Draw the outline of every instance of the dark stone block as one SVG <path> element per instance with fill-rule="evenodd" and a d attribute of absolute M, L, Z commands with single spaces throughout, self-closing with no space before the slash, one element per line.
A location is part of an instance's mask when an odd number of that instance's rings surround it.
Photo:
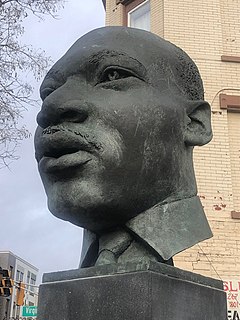
<path fill-rule="evenodd" d="M 45 275 L 45 283 L 40 286 L 39 309 L 39 313 L 38 320 L 109 320 L 183 320 L 224 320 L 227 318 L 226 303 L 226 297 L 222 287 L 222 282 L 217 280 L 198 275 L 165 265 L 154 263 L 147 264 L 129 264 L 127 267 L 110 265 L 103 268 L 91 268 L 79 271 L 77 270 L 72 270 L 68 272 L 62 272 Z M 124 273 L 120 270 L 126 269 Z M 106 268 L 109 273 L 106 275 Z"/>

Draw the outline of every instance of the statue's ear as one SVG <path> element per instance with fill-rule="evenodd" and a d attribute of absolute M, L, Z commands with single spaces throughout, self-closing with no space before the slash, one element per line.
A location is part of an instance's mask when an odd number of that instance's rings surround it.
<path fill-rule="evenodd" d="M 210 107 L 208 103 L 204 101 L 191 101 L 187 109 L 187 124 L 185 128 L 185 134 L 184 138 L 186 144 L 190 146 L 194 146 L 196 145 L 200 146 L 206 144 L 211 141 L 212 137 L 211 118 L 211 111 Z"/>

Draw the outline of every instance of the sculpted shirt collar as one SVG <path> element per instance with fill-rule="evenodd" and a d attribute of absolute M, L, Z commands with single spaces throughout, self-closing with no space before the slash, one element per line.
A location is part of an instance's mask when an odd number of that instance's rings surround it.
<path fill-rule="evenodd" d="M 201 204 L 199 197 L 195 196 L 193 197 L 163 204 L 158 204 L 130 220 L 126 224 L 126 230 L 130 232 L 133 236 L 136 235 L 136 238 L 141 239 L 153 249 L 166 261 L 176 254 L 200 242 L 213 236 Z M 96 242 L 96 235 L 85 229 L 80 266 L 85 267 L 93 265 L 90 261 L 93 257 L 94 251 L 93 247 Z"/>

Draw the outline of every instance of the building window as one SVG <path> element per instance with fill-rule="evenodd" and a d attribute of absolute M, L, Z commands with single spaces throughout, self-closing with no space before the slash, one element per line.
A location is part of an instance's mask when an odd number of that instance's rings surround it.
<path fill-rule="evenodd" d="M 31 272 L 30 285 L 35 285 L 36 283 L 36 275 L 32 273 Z M 30 286 L 30 291 L 33 292 L 34 292 L 34 286 Z"/>
<path fill-rule="evenodd" d="M 126 26 L 143 29 L 149 31 L 150 31 L 150 0 L 116 0 L 116 4 L 122 5 L 124 7 L 123 12 L 123 25 Z"/>
<path fill-rule="evenodd" d="M 14 277 L 13 270 L 13 266 L 10 266 L 10 277 L 13 278 Z"/>
<path fill-rule="evenodd" d="M 142 3 L 130 11 L 128 13 L 128 26 L 145 30 L 150 31 L 150 2 L 149 0 Z"/>
<path fill-rule="evenodd" d="M 234 219 L 240 219 L 240 197 L 239 193 L 240 185 L 240 165 L 239 161 L 240 139 L 239 140 L 240 132 L 240 125 L 239 127 L 240 119 L 240 95 L 234 95 L 220 94 L 220 108 L 227 110 L 228 125 L 229 143 L 230 158 L 231 168 L 232 181 L 233 199 L 234 210 L 231 211 L 231 217 Z"/>
<path fill-rule="evenodd" d="M 16 277 L 16 281 L 23 281 L 24 273 L 19 270 L 17 270 Z"/>

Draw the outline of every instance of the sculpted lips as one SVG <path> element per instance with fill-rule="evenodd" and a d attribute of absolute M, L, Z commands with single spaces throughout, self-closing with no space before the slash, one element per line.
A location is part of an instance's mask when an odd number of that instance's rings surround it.
<path fill-rule="evenodd" d="M 82 166 L 93 159 L 95 151 L 101 149 L 101 145 L 93 141 L 94 139 L 90 140 L 91 138 L 86 134 L 81 133 L 64 127 L 60 125 L 56 126 L 48 127 L 36 136 L 36 158 L 39 163 L 39 167 L 41 171 L 52 173 L 59 172 L 62 170 L 71 169 L 74 167 L 78 167 Z"/>

